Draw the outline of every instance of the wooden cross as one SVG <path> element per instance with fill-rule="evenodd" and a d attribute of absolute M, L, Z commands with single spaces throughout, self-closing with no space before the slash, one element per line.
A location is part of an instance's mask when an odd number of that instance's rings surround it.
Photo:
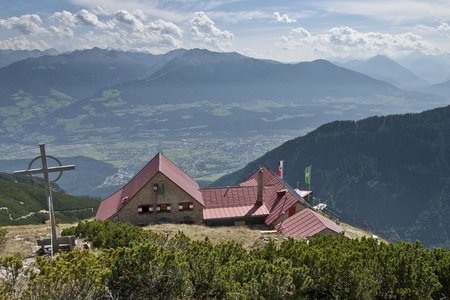
<path fill-rule="evenodd" d="M 74 170 L 76 166 L 70 165 L 62 166 L 61 162 L 53 156 L 46 155 L 45 148 L 45 144 L 39 144 L 41 155 L 33 159 L 28 166 L 27 170 L 14 171 L 15 174 L 24 175 L 28 175 L 32 177 L 33 174 L 44 174 L 44 182 L 46 190 L 46 195 L 48 200 L 49 216 L 51 227 L 51 256 L 58 251 L 59 246 L 57 241 L 56 226 L 53 204 L 51 183 L 56 182 L 62 175 L 63 171 Z M 60 165 L 55 167 L 48 167 L 47 158 L 50 158 L 56 161 Z M 40 158 L 43 167 L 35 169 L 31 169 L 33 163 Z M 51 182 L 49 178 L 49 174 L 54 172 L 58 172 L 60 173 L 56 179 Z"/>

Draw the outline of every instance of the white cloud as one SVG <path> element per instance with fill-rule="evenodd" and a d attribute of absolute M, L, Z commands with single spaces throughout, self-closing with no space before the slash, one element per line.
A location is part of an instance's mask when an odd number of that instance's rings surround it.
<path fill-rule="evenodd" d="M 256 10 L 254 11 L 214 11 L 208 12 L 209 17 L 219 20 L 223 22 L 232 23 L 238 23 L 244 21 L 248 21 L 264 19 L 269 19 L 272 17 L 270 13 Z"/>
<path fill-rule="evenodd" d="M 38 40 L 34 41 L 24 37 L 25 36 L 19 36 L 21 37 L 17 37 L 1 40 L 0 41 L 0 49 L 26 50 L 35 50 L 33 49 L 41 50 L 45 50 L 51 48 L 47 43 L 41 40 Z"/>
<path fill-rule="evenodd" d="M 107 13 L 104 9 L 101 19 L 91 11 L 83 9 L 74 13 L 67 11 L 55 12 L 43 22 L 38 15 L 27 15 L 0 20 L 0 28 L 19 30 L 23 34 L 13 38 L 0 40 L 2 47 L 14 49 L 46 49 L 50 47 L 47 43 L 64 51 L 82 48 L 98 47 L 107 48 L 114 48 L 124 50 L 137 50 L 161 53 L 176 48 L 183 47 L 183 30 L 175 24 L 166 20 L 150 18 L 141 10 L 135 10 L 131 12 L 124 10 Z M 87 34 L 86 29 L 90 30 Z"/>
<path fill-rule="evenodd" d="M 174 23 L 159 19 L 150 21 L 146 20 L 148 19 L 142 11 L 136 11 L 132 13 L 125 10 L 121 10 L 114 13 L 114 18 L 119 22 L 127 25 L 127 29 L 132 31 L 130 33 L 126 34 L 121 33 L 116 35 L 110 33 L 109 37 L 114 39 L 119 44 L 124 45 L 128 44 L 134 48 L 147 49 L 165 49 L 169 50 L 175 48 L 182 47 L 183 30 Z"/>
<path fill-rule="evenodd" d="M 146 15 L 171 21 L 183 21 L 187 20 L 189 15 L 184 11 L 181 12 L 166 8 L 164 8 L 163 4 L 173 5 L 171 1 L 145 0 L 71 0 L 71 2 L 78 5 L 90 9 L 88 10 L 99 15 L 111 15 L 114 11 L 124 10 L 133 11 L 141 9 Z"/>
<path fill-rule="evenodd" d="M 109 21 L 105 22 L 100 21 L 96 15 L 90 12 L 85 9 L 81 9 L 76 15 L 77 19 L 85 25 L 93 26 L 98 28 L 105 29 L 110 29 L 114 28 L 115 25 L 113 21 Z"/>
<path fill-rule="evenodd" d="M 311 36 L 310 32 L 305 29 L 306 28 L 300 27 L 298 27 L 293 29 L 290 31 L 298 37 L 303 38 L 309 38 Z"/>
<path fill-rule="evenodd" d="M 48 19 L 54 23 L 63 25 L 69 27 L 75 27 L 77 24 L 77 19 L 75 15 L 68 11 L 64 11 L 66 10 L 60 12 L 56 12 L 51 16 Z"/>
<path fill-rule="evenodd" d="M 374 32 L 362 33 L 350 27 L 336 27 L 332 28 L 326 32 L 314 35 L 302 27 L 299 27 L 294 29 L 287 35 L 281 37 L 281 44 L 284 49 L 295 49 L 312 50 L 320 56 L 333 57 L 343 57 L 347 56 L 362 57 L 369 57 L 378 54 L 382 54 L 393 55 L 403 51 L 421 50 L 427 52 L 434 52 L 438 51 L 437 47 L 432 43 L 426 40 L 421 36 L 409 32 L 400 34 L 393 34 Z"/>
<path fill-rule="evenodd" d="M 105 31 L 100 34 L 92 31 L 80 37 L 85 48 L 90 48 L 95 46 L 103 48 L 112 48 L 127 51 L 132 50 L 156 53 L 163 53 L 176 48 L 182 47 L 183 45 L 180 39 L 168 34 L 164 34 L 159 31 L 152 31 L 148 30 L 143 32 L 129 32 L 125 30 L 121 30 L 117 31 Z"/>
<path fill-rule="evenodd" d="M 68 11 L 55 12 L 49 19 L 51 22 L 73 28 L 73 27 L 82 25 L 91 26 L 101 29 L 114 29 L 115 23 L 112 19 L 105 22 L 100 21 L 96 14 L 85 9 L 83 9 L 76 13 L 72 13 Z"/>
<path fill-rule="evenodd" d="M 450 31 L 450 25 L 447 23 L 444 22 L 442 23 L 437 27 L 438 31 L 447 32 L 445 31 Z"/>
<path fill-rule="evenodd" d="M 364 1 L 356 0 L 348 0 L 344 1 L 320 1 L 319 3 L 323 5 L 325 9 L 331 13 L 350 14 L 365 16 L 377 19 L 387 20 L 391 22 L 395 21 L 414 20 L 436 20 L 448 18 L 450 14 L 450 2 L 447 0 L 435 0 L 431 1 L 415 0 L 398 0 L 394 1 L 390 0 Z"/>
<path fill-rule="evenodd" d="M 295 23 L 298 21 L 296 20 L 291 18 L 286 14 L 281 15 L 280 12 L 276 11 L 275 13 L 274 11 L 273 17 L 277 22 L 288 23 Z"/>
<path fill-rule="evenodd" d="M 47 30 L 52 36 L 59 39 L 66 38 L 71 38 L 75 35 L 74 34 L 73 30 L 67 27 L 60 27 L 50 26 Z"/>
<path fill-rule="evenodd" d="M 169 35 L 174 37 L 175 38 L 181 38 L 182 36 L 182 31 L 178 26 L 171 22 L 168 22 L 160 19 L 150 23 L 148 27 L 152 32 L 156 32 L 163 35 Z"/>
<path fill-rule="evenodd" d="M 145 16 L 138 17 L 132 14 L 126 10 L 120 10 L 115 13 L 115 19 L 120 22 L 127 24 L 133 28 L 133 30 L 138 31 L 144 31 L 145 27 L 142 21 L 142 17 L 144 17 Z"/>
<path fill-rule="evenodd" d="M 231 32 L 217 28 L 212 20 L 207 16 L 205 12 L 200 11 L 195 13 L 194 18 L 190 19 L 191 28 L 191 32 L 193 33 L 195 41 L 199 41 L 207 45 L 211 45 L 215 47 L 220 50 L 223 50 L 231 45 L 231 41 L 233 40 L 234 36 Z"/>
<path fill-rule="evenodd" d="M 120 10 L 114 14 L 116 20 L 122 23 L 129 25 L 132 30 L 138 32 L 150 32 L 159 34 L 164 35 L 169 35 L 177 39 L 182 38 L 183 31 L 175 24 L 171 22 L 165 21 L 160 19 L 148 22 L 147 21 L 147 17 L 140 10 L 135 13 L 131 13 L 125 10 Z"/>
<path fill-rule="evenodd" d="M 18 17 L 13 17 L 6 19 L 0 19 L 0 28 L 4 28 L 10 30 L 17 30 L 24 34 L 36 33 L 42 31 L 42 21 L 39 15 L 33 14 L 28 14 Z"/>

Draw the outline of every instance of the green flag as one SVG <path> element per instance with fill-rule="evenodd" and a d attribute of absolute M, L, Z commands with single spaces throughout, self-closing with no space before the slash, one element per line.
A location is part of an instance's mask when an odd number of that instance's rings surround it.
<path fill-rule="evenodd" d="M 310 165 L 305 168 L 305 183 L 309 185 L 311 184 L 311 176 L 312 166 Z"/>

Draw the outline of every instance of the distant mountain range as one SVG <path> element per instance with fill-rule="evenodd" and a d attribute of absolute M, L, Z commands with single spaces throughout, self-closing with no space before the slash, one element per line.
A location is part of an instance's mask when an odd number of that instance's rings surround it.
<path fill-rule="evenodd" d="M 404 67 L 411 71 L 415 74 L 421 78 L 426 80 L 430 84 L 435 84 L 450 80 L 450 55 L 446 54 L 440 55 L 427 55 L 421 52 L 416 51 L 406 56 L 398 58 L 397 61 Z"/>
<path fill-rule="evenodd" d="M 431 85 L 423 89 L 424 92 L 426 92 L 444 97 L 445 97 L 448 99 L 450 99 L 450 80 L 447 80 L 447 81 L 437 84 Z"/>
<path fill-rule="evenodd" d="M 56 55 L 59 53 L 55 50 L 53 49 L 49 49 L 44 51 L 36 50 L 0 50 L 0 68 L 8 65 L 14 62 L 22 60 L 29 58 L 42 56 L 47 55 Z"/>
<path fill-rule="evenodd" d="M 42 185 L 34 182 L 29 178 L 25 176 L 18 176 L 4 173 L 0 173 L 0 226 L 30 224 L 39 224 L 48 220 L 48 207 L 46 194 Z M 74 222 L 94 216 L 99 204 L 98 199 L 68 195 L 60 191 L 53 193 L 54 206 L 56 219 L 65 222 Z"/>
<path fill-rule="evenodd" d="M 384 81 L 388 82 L 402 88 L 413 89 L 429 85 L 426 81 L 388 57 L 382 55 L 378 55 L 367 60 L 355 60 L 338 64 L 341 66 L 372 77 Z"/>
<path fill-rule="evenodd" d="M 299 182 L 301 188 L 307 188 L 303 182 L 305 166 L 313 165 L 312 186 L 315 197 L 326 203 L 329 209 L 344 221 L 359 226 L 366 226 L 390 241 L 401 240 L 414 241 L 418 239 L 428 246 L 450 246 L 450 155 L 450 106 L 415 114 L 395 115 L 380 117 L 373 117 L 359 121 L 338 121 L 326 124 L 306 135 L 289 141 L 269 152 L 240 170 L 223 177 L 212 185 L 232 185 L 242 181 L 263 164 L 275 170 L 277 160 L 285 160 L 285 179 L 295 188 Z"/>
<path fill-rule="evenodd" d="M 9 104 L 14 99 L 13 95 L 19 92 L 35 97 L 39 96 L 43 97 L 49 95 L 51 90 L 55 90 L 75 100 L 90 96 L 99 89 L 127 81 L 145 78 L 163 65 L 165 61 L 176 55 L 178 51 L 172 52 L 166 55 L 154 55 L 142 53 L 126 52 L 95 48 L 87 50 L 79 50 L 66 54 L 41 56 L 18 61 L 0 69 L 0 93 L 2 105 Z"/>
<path fill-rule="evenodd" d="M 97 139 L 152 138 L 161 134 L 167 135 L 218 134 L 218 133 L 246 135 L 250 132 L 272 130 L 289 130 L 301 128 L 313 128 L 325 122 L 338 118 L 354 119 L 378 113 L 416 111 L 435 106 L 443 105 L 444 100 L 439 97 L 415 92 L 408 92 L 383 81 L 337 66 L 325 60 L 293 64 L 288 64 L 251 58 L 235 53 L 218 53 L 200 49 L 177 50 L 161 55 L 114 51 L 95 48 L 53 56 L 43 56 L 19 61 L 0 69 L 0 100 L 2 123 L 0 127 L 1 140 L 12 141 L 33 141 L 47 139 L 63 142 L 99 141 Z"/>

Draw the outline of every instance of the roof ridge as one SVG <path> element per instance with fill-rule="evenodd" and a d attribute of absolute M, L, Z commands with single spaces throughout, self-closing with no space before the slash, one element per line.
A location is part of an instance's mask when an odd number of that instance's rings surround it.
<path fill-rule="evenodd" d="M 295 198 L 297 198 L 303 205 L 304 203 L 306 207 L 309 208 L 309 204 L 297 193 L 295 191 L 284 179 L 280 177 L 271 170 L 268 168 L 267 168 L 272 175 L 292 194 L 293 194 Z"/>
<path fill-rule="evenodd" d="M 158 171 L 161 171 L 161 156 L 163 156 L 161 152 L 159 152 L 157 153 L 158 161 Z"/>
<path fill-rule="evenodd" d="M 257 186 L 226 186 L 222 187 L 210 187 L 200 188 L 197 190 L 201 191 L 208 190 L 223 189 L 238 188 L 254 188 Z"/>
<path fill-rule="evenodd" d="M 268 169 L 272 174 L 273 174 L 269 168 L 264 164 L 262 165 L 260 166 L 262 167 L 260 167 L 255 171 L 250 174 L 252 175 L 250 175 L 244 180 L 239 183 L 242 183 L 250 180 L 253 175 L 259 171 L 259 169 L 264 168 Z"/>
<path fill-rule="evenodd" d="M 322 224 L 323 225 L 328 228 L 328 226 L 322 221 L 321 217 L 325 218 L 335 223 L 334 221 L 328 218 L 327 218 L 323 215 L 322 215 L 310 208 L 306 208 L 308 209 L 313 213 Z"/>
<path fill-rule="evenodd" d="M 255 203 L 251 204 L 244 204 L 238 205 L 240 204 L 226 206 L 226 208 L 244 207 L 259 207 L 263 206 L 268 210 L 267 206 L 265 204 L 259 205 L 258 205 Z M 203 209 L 223 209 L 225 208 L 220 206 L 218 207 L 206 207 Z"/>

